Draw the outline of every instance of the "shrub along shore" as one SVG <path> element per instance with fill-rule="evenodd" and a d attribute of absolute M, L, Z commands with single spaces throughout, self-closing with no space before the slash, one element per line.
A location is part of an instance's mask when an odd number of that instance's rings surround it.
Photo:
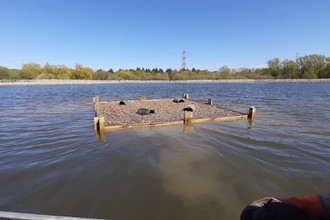
<path fill-rule="evenodd" d="M 93 82 L 98 84 L 103 83 L 123 83 L 131 82 L 136 83 L 142 80 L 143 83 L 149 82 L 166 81 L 172 81 L 187 82 L 199 80 L 203 82 L 222 82 L 223 79 L 225 83 L 232 82 L 226 80 L 247 80 L 246 82 L 263 80 L 284 79 L 319 79 L 330 78 L 330 58 L 323 55 L 313 54 L 300 57 L 295 60 L 285 59 L 284 61 L 277 58 L 267 61 L 267 67 L 257 68 L 247 68 L 243 67 L 237 68 L 230 68 L 224 65 L 215 71 L 204 70 L 192 68 L 192 69 L 183 68 L 179 70 L 169 68 L 164 71 L 162 68 L 155 68 L 151 69 L 147 68 L 125 69 L 121 69 L 115 71 L 111 68 L 107 71 L 102 69 L 94 70 L 76 62 L 75 68 L 70 68 L 63 65 L 50 65 L 48 62 L 43 66 L 37 63 L 28 63 L 22 64 L 22 69 L 10 69 L 6 67 L 0 66 L 0 80 L 48 80 L 53 79 L 66 81 L 57 81 L 57 84 L 72 84 L 69 80 L 105 80 L 98 82 Z"/>
<path fill-rule="evenodd" d="M 330 83 L 330 78 L 326 78 L 324 79 L 253 79 L 221 80 L 174 80 L 176 81 L 170 80 L 53 80 L 55 79 L 49 80 L 45 79 L 39 80 L 0 80 L 0 86 L 13 86 L 46 85 L 82 85 L 105 84 L 114 84 L 137 83 L 201 83 L 199 84 L 206 83 Z"/>

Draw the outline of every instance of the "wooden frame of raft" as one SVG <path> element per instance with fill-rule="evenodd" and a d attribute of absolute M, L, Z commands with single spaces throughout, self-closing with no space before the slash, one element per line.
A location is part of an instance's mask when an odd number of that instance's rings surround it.
<path fill-rule="evenodd" d="M 227 121 L 240 120 L 244 120 L 248 119 L 253 122 L 255 119 L 256 111 L 256 107 L 250 106 L 248 114 L 242 114 L 238 116 L 211 118 L 193 119 L 193 112 L 189 111 L 184 111 L 184 115 L 183 120 L 170 122 L 156 123 L 135 124 L 129 125 L 117 125 L 105 126 L 105 117 L 98 117 L 96 107 L 96 103 L 100 102 L 99 97 L 94 97 L 93 100 L 94 114 L 95 112 L 94 123 L 94 131 L 102 131 L 109 130 L 107 131 L 116 130 L 130 129 L 139 128 L 149 128 L 166 126 L 170 125 L 189 124 L 195 123 L 216 122 Z M 212 99 L 208 99 L 208 102 L 202 104 L 211 105 L 213 104 Z M 183 98 L 187 100 L 189 99 L 189 94 L 183 94 Z M 146 97 L 141 95 L 141 101 L 146 101 Z"/>

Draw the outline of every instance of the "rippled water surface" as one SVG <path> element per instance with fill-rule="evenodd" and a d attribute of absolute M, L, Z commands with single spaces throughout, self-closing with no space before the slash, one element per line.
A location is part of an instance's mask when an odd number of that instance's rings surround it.
<path fill-rule="evenodd" d="M 240 211 L 251 201 L 264 196 L 286 197 L 329 192 L 330 178 L 330 83 L 239 83 L 235 84 L 118 84 L 83 86 L 72 85 L 60 86 L 0 86 L 0 211 L 8 211 L 125 220 L 154 219 L 164 220 L 171 219 L 239 219 Z M 226 122 L 195 124 L 191 133 L 184 132 L 183 126 L 179 125 L 154 129 L 140 129 L 106 132 L 104 140 L 98 140 L 93 128 L 93 113 L 92 98 L 97 95 L 102 100 L 138 99 L 142 94 L 151 99 L 180 97 L 184 93 L 188 93 L 192 99 L 205 100 L 212 98 L 214 103 L 220 106 L 244 112 L 248 111 L 249 106 L 255 106 L 257 110 L 256 122 L 252 124 L 245 120 Z"/>

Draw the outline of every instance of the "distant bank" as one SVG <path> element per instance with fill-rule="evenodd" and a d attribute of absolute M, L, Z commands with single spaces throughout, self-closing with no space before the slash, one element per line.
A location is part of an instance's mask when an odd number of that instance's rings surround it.
<path fill-rule="evenodd" d="M 96 84 L 109 84 L 132 83 L 279 83 L 277 82 L 284 83 L 330 83 L 330 78 L 325 79 L 264 79 L 260 80 L 256 79 L 248 79 L 226 80 L 177 80 L 173 81 L 161 80 L 0 80 L 0 86 L 8 86 L 41 85 L 80 85 L 84 86 Z"/>

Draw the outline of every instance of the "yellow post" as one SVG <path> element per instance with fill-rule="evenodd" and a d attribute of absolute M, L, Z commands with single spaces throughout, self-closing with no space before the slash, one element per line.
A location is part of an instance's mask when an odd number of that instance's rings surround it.
<path fill-rule="evenodd" d="M 256 108 L 252 106 L 250 106 L 249 111 L 248 118 L 253 121 L 255 120 L 256 110 Z"/>
<path fill-rule="evenodd" d="M 182 95 L 184 99 L 189 99 L 189 94 L 184 94 Z"/>
<path fill-rule="evenodd" d="M 93 97 L 93 104 L 95 105 L 96 102 L 99 102 L 99 97 Z"/>
<path fill-rule="evenodd" d="M 99 118 L 99 130 L 101 131 L 105 130 L 105 121 L 103 117 L 101 118 Z"/>
<path fill-rule="evenodd" d="M 98 130 L 99 117 L 94 117 L 94 130 Z"/>
<path fill-rule="evenodd" d="M 93 103 L 94 111 L 94 115 L 97 116 L 97 114 L 96 103 L 99 102 L 99 97 L 93 97 Z"/>
<path fill-rule="evenodd" d="M 146 96 L 141 96 L 141 101 L 146 101 Z"/>
<path fill-rule="evenodd" d="M 187 123 L 191 123 L 193 116 L 193 112 L 189 111 L 184 111 L 184 123 L 186 124 Z"/>

